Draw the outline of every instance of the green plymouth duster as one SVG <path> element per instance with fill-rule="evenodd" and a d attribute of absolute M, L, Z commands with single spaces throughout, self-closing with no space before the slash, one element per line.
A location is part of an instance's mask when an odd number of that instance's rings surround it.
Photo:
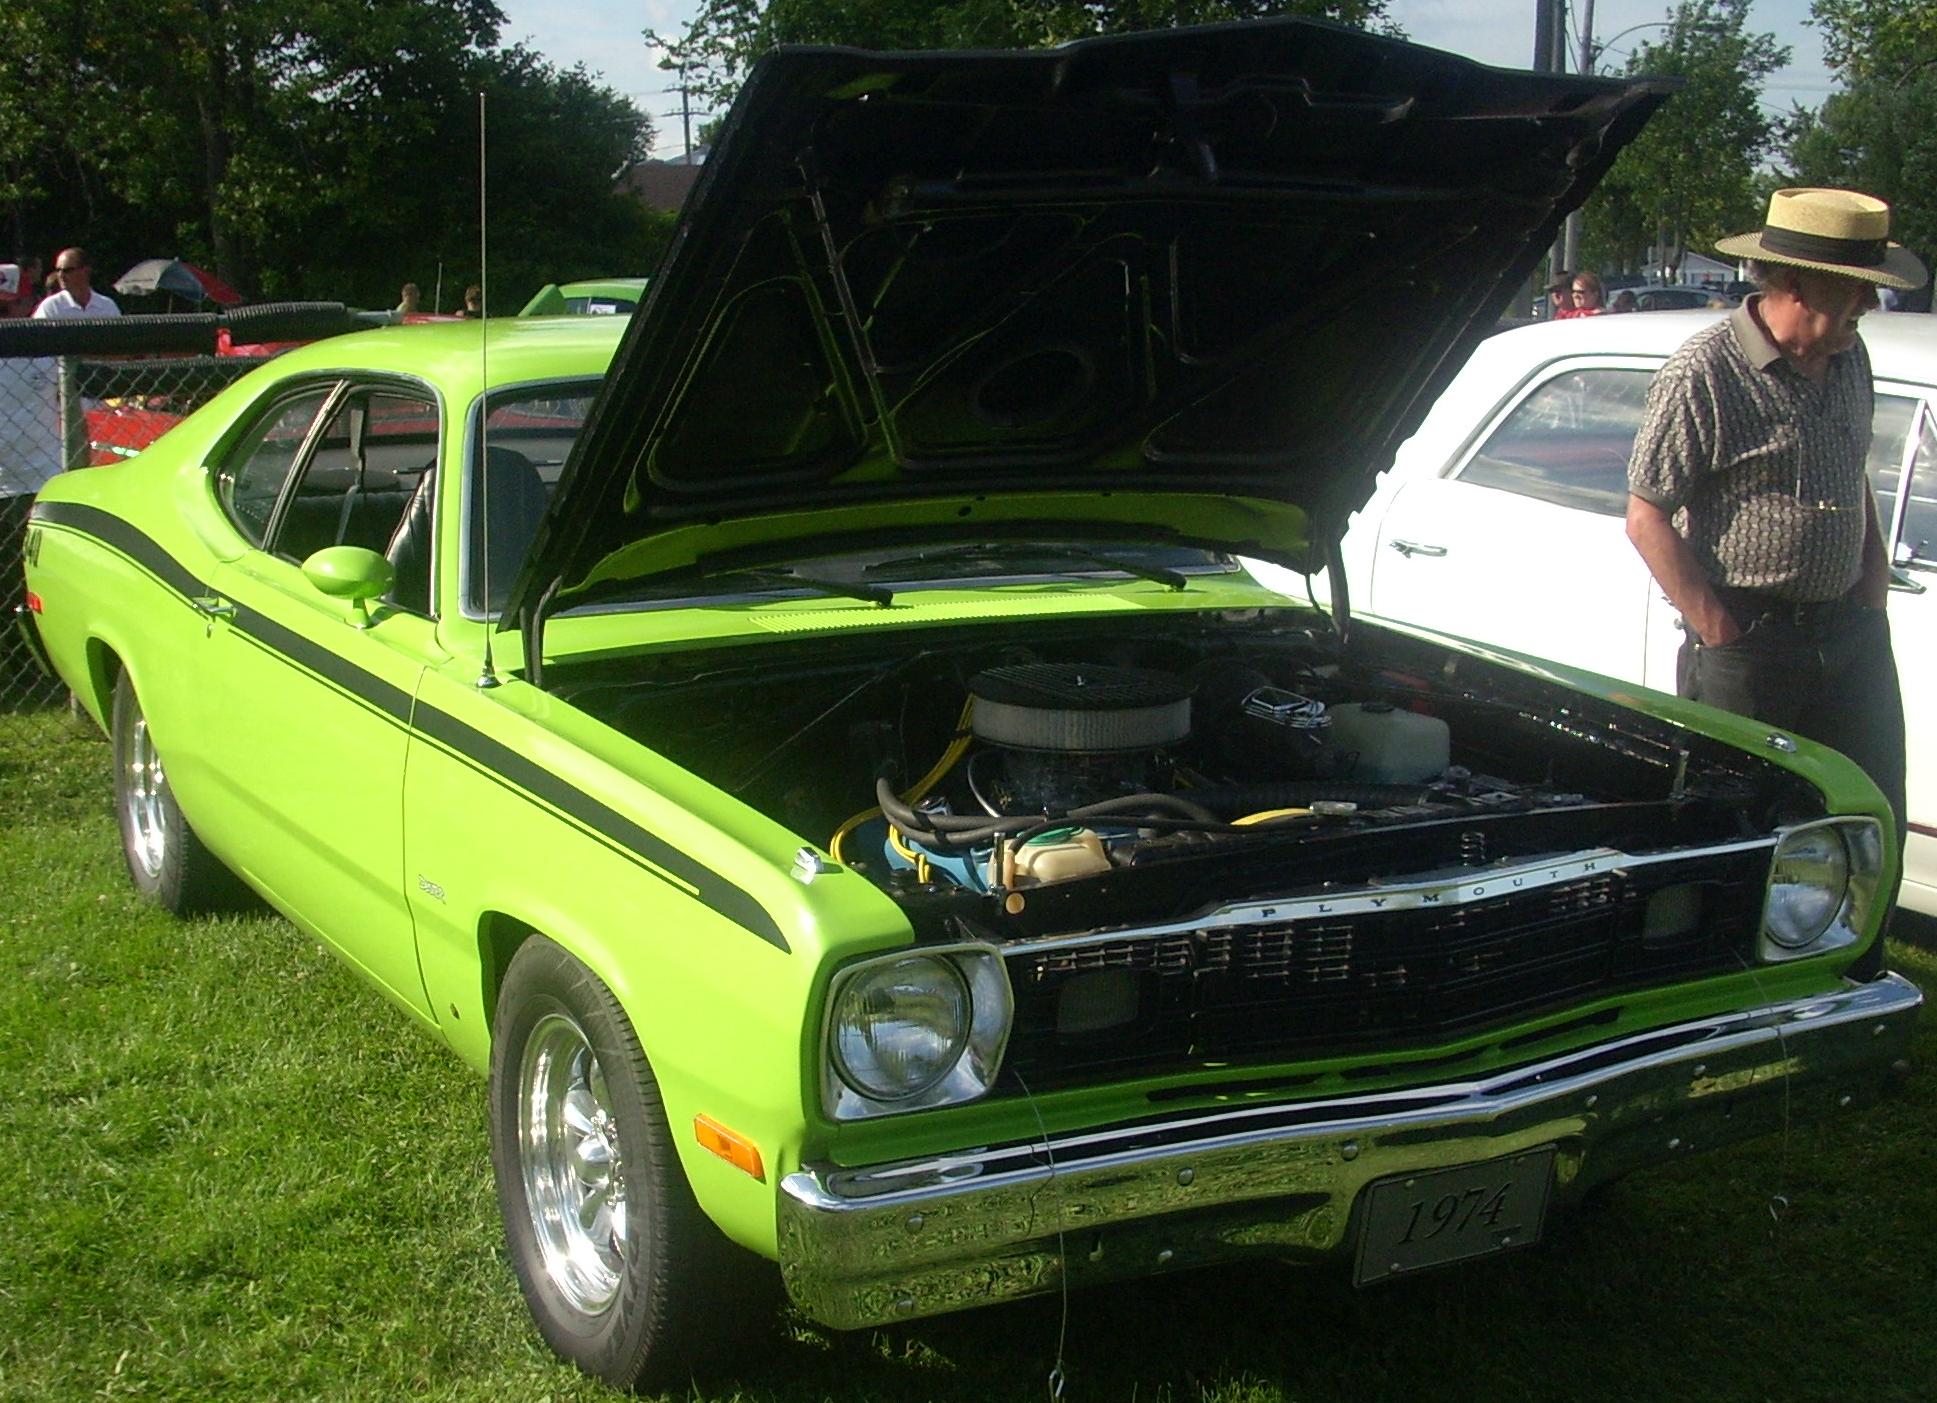
<path fill-rule="evenodd" d="M 1267 22 L 1102 39 L 1029 54 L 782 50 L 751 76 L 637 315 L 395 327 L 310 344 L 251 374 L 131 462 L 56 477 L 32 508 L 25 621 L 62 679 L 112 735 L 120 829 L 133 882 L 185 915 L 252 892 L 328 945 L 489 1081 L 492 1151 L 511 1262 L 544 1339 L 615 1385 L 678 1377 L 776 1274 L 806 1318 L 848 1328 L 1142 1274 L 1270 1257 L 1328 1266 L 1359 1287 L 1528 1245 L 1598 1182 L 1844 1105 L 1890 1080 L 1922 997 L 1882 963 L 1899 857 L 1881 796 L 1843 757 L 1743 718 L 1352 614 L 1327 563 L 1377 474 L 1667 88 L 1656 82 L 1513 73 L 1325 24 Z M 1333 582 L 1322 602 L 1268 592 L 1234 562 L 1264 557 Z"/>

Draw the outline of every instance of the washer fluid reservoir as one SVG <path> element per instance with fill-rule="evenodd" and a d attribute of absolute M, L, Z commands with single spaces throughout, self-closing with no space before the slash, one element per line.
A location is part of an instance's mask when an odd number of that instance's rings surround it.
<path fill-rule="evenodd" d="M 1445 720 L 1399 709 L 1385 702 L 1344 703 L 1330 709 L 1331 725 L 1330 746 L 1334 777 L 1372 783 L 1419 784 L 1438 778 L 1450 764 L 1450 730 Z"/>

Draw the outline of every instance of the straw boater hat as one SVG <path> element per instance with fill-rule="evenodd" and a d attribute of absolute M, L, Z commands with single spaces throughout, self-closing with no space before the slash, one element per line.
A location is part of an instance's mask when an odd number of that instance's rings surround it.
<path fill-rule="evenodd" d="M 1855 191 L 1823 188 L 1793 188 L 1774 191 L 1762 230 L 1718 241 L 1716 251 L 1730 256 L 1801 267 L 1858 278 L 1897 290 L 1921 288 L 1928 277 L 1919 259 L 1900 245 L 1888 241 L 1890 207 L 1882 200 Z"/>

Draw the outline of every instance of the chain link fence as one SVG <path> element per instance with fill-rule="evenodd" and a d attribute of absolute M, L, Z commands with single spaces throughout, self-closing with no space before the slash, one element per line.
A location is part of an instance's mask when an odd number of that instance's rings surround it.
<path fill-rule="evenodd" d="M 271 347 L 369 325 L 335 304 L 254 308 L 224 316 L 127 317 L 116 320 L 0 323 L 0 728 L 16 725 L 19 717 L 67 705 L 66 689 L 38 669 L 21 614 L 27 603 L 23 571 L 27 525 L 34 494 L 47 479 L 60 472 L 86 471 L 132 458 L 238 378 L 271 357 Z"/>

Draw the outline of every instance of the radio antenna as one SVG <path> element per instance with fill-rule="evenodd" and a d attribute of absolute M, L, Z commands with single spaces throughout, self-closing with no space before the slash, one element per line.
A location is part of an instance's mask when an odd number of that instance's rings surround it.
<path fill-rule="evenodd" d="M 490 404 L 485 310 L 488 306 L 488 224 L 486 191 L 486 95 L 481 89 L 478 94 L 479 334 L 480 388 L 478 480 L 483 608 L 486 622 L 482 670 L 474 685 L 481 690 L 497 687 L 500 681 L 494 670 L 492 639 L 493 630 L 491 576 L 492 540 L 490 525 L 490 487 L 488 429 Z"/>

